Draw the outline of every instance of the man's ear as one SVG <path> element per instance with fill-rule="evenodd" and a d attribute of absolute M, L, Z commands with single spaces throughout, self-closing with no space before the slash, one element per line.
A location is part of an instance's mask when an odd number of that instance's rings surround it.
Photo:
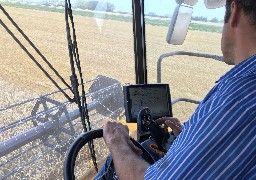
<path fill-rule="evenodd" d="M 236 28 L 241 18 L 241 7 L 238 2 L 234 1 L 231 3 L 231 8 L 230 23 L 231 27 L 235 28 L 235 26 Z"/>

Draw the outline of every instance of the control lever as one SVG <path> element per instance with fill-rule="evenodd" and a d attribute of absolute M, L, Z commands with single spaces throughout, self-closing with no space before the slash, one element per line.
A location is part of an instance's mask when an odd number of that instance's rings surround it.
<path fill-rule="evenodd" d="M 164 141 L 170 137 L 166 137 L 166 134 L 162 128 L 153 120 L 152 120 L 149 108 L 146 107 L 142 109 L 141 110 L 138 115 L 138 121 L 140 130 L 144 132 L 146 131 L 150 131 L 151 136 L 154 141 L 158 147 L 158 150 L 163 151 L 164 151 L 163 144 Z"/>

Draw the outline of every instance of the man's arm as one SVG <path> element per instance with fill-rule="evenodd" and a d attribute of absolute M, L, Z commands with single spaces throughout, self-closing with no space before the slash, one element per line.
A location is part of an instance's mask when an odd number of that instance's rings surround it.
<path fill-rule="evenodd" d="M 114 165 L 116 172 L 119 178 L 119 179 L 124 180 L 122 179 L 129 180 L 140 180 L 144 179 L 144 173 L 146 170 L 150 165 L 144 160 L 140 157 L 128 146 L 122 146 L 124 147 L 120 147 L 112 148 L 110 149 L 112 157 L 113 157 Z"/>
<path fill-rule="evenodd" d="M 139 154 L 141 154 L 141 150 L 136 147 L 130 140 L 130 138 L 128 132 L 128 127 L 121 124 L 122 123 L 109 122 L 104 125 L 103 132 L 105 142 L 107 145 L 111 153 L 113 160 L 115 169 L 119 179 L 131 180 L 144 179 L 144 174 L 146 170 L 150 165 L 144 160 L 141 158 Z"/>

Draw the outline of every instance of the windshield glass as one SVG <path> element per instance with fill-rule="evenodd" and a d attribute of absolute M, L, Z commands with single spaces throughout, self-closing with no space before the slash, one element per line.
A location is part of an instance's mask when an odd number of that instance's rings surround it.
<path fill-rule="evenodd" d="M 86 100 L 91 129 L 101 128 L 105 122 L 111 119 L 116 120 L 123 116 L 122 84 L 127 83 L 135 84 L 132 9 L 132 2 L 128 0 L 119 1 L 115 0 L 104 0 L 100 1 L 86 0 L 71 0 L 72 13 L 68 15 L 69 30 L 66 26 L 65 17 L 65 0 L 0 0 L 1 9 L 0 14 L 0 59 L 1 63 L 0 94 L 1 99 L 0 104 L 0 142 L 0 179 L 62 179 L 64 158 L 68 148 L 75 138 L 83 132 L 83 128 L 78 107 L 75 102 L 71 103 L 47 77 L 45 71 L 70 98 L 74 99 L 73 89 L 76 85 L 76 79 L 73 73 L 68 46 L 67 37 L 68 31 L 71 39 L 70 45 L 74 66 L 79 66 L 74 70 L 79 82 L 81 84 L 80 74 L 83 79 Z M 78 179 L 82 177 L 87 170 L 95 167 L 91 161 L 91 155 L 88 145 L 81 151 L 85 152 L 77 159 L 76 174 Z M 95 141 L 97 162 L 109 153 L 105 147 L 102 139 Z M 79 93 L 81 98 L 82 90 L 79 85 Z M 81 68 L 81 75 L 78 68 Z"/>
<path fill-rule="evenodd" d="M 204 96 L 214 85 L 216 80 L 223 74 L 228 71 L 231 67 L 223 63 L 212 59 L 208 59 L 200 57 L 190 56 L 184 55 L 168 56 L 168 53 L 180 51 L 209 54 L 222 56 L 221 51 L 221 35 L 225 10 L 225 8 L 209 9 L 206 8 L 203 0 L 199 0 L 195 6 L 190 6 L 193 10 L 192 16 L 184 42 L 182 45 L 167 44 L 166 39 L 171 21 L 174 16 L 174 10 L 178 5 L 175 1 L 165 0 L 153 1 L 155 0 L 145 0 L 145 23 L 147 55 L 148 79 L 149 83 L 154 83 L 159 82 L 159 77 L 161 77 L 161 82 L 170 84 L 172 99 L 181 98 L 187 98 L 200 101 Z M 196 104 L 181 102 L 173 106 L 173 110 L 174 116 L 178 117 L 185 122 L 190 117 L 197 106 Z M 161 59 L 161 68 L 157 70 L 157 62 Z M 179 30 L 176 34 L 180 34 Z M 160 73 L 160 76 L 156 75 Z"/>
<path fill-rule="evenodd" d="M 65 14 L 65 0 L 0 0 L 0 59 L 1 63 L 0 94 L 1 99 L 0 104 L 0 178 L 5 179 L 63 179 L 63 164 L 68 149 L 77 137 L 83 133 L 83 128 L 94 129 L 101 128 L 106 121 L 113 120 L 125 123 L 123 92 L 122 88 L 125 83 L 135 84 L 135 65 L 132 6 L 132 0 L 72 0 L 67 18 Z M 190 10 L 182 10 L 182 14 L 176 14 L 180 18 L 187 22 L 188 31 L 182 29 L 186 34 L 183 45 L 170 44 L 176 36 L 182 35 L 181 31 L 175 31 L 175 36 L 166 41 L 172 19 L 174 19 L 177 4 L 175 0 L 144 0 L 146 41 L 146 50 L 148 83 L 165 83 L 170 84 L 172 100 L 179 98 L 187 98 L 200 101 L 219 77 L 231 68 L 222 62 L 207 58 L 184 55 L 169 56 L 173 52 L 191 52 L 195 54 L 214 55 L 221 56 L 220 44 L 224 13 L 224 8 L 210 10 L 206 9 L 202 0 L 192 7 L 185 5 Z M 76 161 L 75 174 L 78 179 L 92 179 L 94 171 L 94 162 L 101 164 L 109 153 L 102 138 L 94 140 L 95 150 L 94 154 L 92 147 L 84 146 Z M 190 103 L 183 102 L 173 105 L 173 115 L 184 122 L 188 120 L 197 105 Z M 80 103 L 89 110 L 82 115 L 88 115 L 90 123 L 86 121 L 87 127 L 83 126 L 81 122 L 79 104 L 78 99 L 86 99 L 86 103 Z M 132 123 L 133 130 L 135 137 L 137 125 Z M 182 17 L 192 13 L 192 17 Z M 161 59 L 161 68 L 159 69 L 159 59 Z M 84 91 L 80 88 L 84 82 Z M 79 94 L 75 93 L 78 85 Z M 74 60 L 69 62 L 71 56 Z M 72 66 L 79 67 L 74 70 Z"/>

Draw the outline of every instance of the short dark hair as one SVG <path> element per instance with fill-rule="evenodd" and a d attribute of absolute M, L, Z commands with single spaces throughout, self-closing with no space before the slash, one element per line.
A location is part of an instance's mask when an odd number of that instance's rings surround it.
<path fill-rule="evenodd" d="M 228 22 L 231 14 L 231 3 L 234 1 L 238 2 L 241 6 L 246 16 L 248 16 L 251 23 L 251 25 L 256 26 L 256 1 L 254 0 L 227 0 L 226 3 L 226 11 L 224 21 L 226 23 Z"/>

